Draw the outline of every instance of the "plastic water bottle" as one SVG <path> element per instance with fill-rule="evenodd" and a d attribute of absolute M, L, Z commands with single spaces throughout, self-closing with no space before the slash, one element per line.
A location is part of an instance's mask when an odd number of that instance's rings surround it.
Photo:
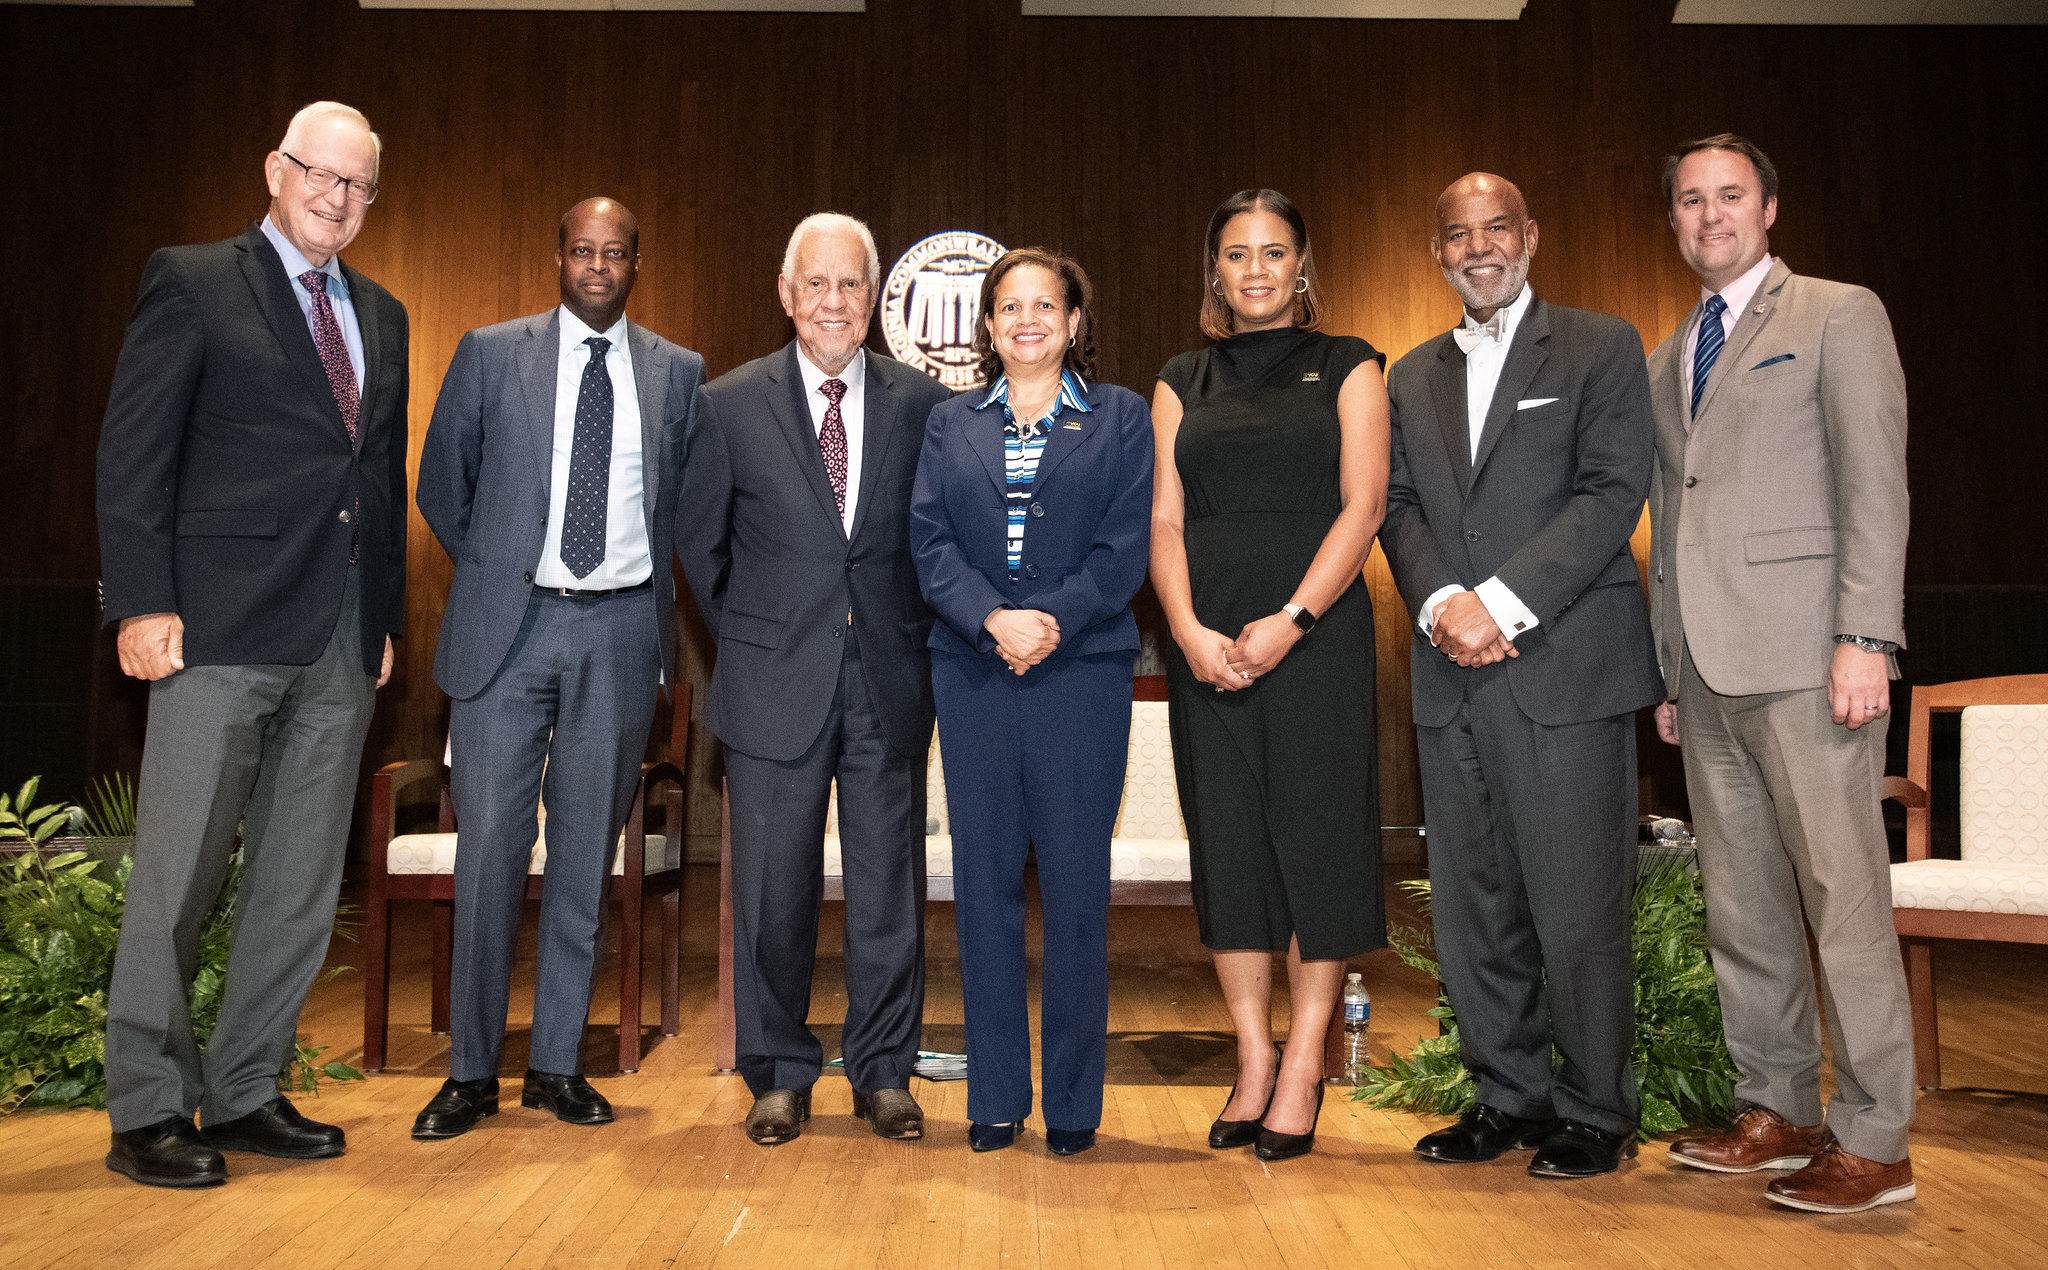
<path fill-rule="evenodd" d="M 1370 997 L 1359 972 L 1350 972 L 1343 993 L 1343 1050 L 1345 1079 L 1353 1085 L 1359 1084 L 1370 1062 L 1367 1034 L 1370 1015 Z"/>

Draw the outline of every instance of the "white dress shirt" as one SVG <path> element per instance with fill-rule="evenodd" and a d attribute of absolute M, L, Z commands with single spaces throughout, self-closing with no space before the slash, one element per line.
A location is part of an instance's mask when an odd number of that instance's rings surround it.
<path fill-rule="evenodd" d="M 604 332 L 595 332 L 563 306 L 558 311 L 560 332 L 547 529 L 541 559 L 535 570 L 536 585 L 581 590 L 607 590 L 638 585 L 651 579 L 653 567 L 644 511 L 644 462 L 640 411 L 628 340 L 628 322 L 622 317 Z M 581 380 L 593 351 L 584 341 L 599 335 L 610 342 L 605 358 L 613 389 L 613 430 L 607 506 L 605 559 L 588 575 L 578 579 L 561 560 L 560 549 Z"/>
<path fill-rule="evenodd" d="M 1767 277 L 1774 262 L 1767 252 L 1753 267 L 1720 291 L 1726 307 L 1720 318 L 1723 329 L 1724 343 L 1763 281 Z M 1699 333 L 1698 321 L 1696 317 L 1694 329 L 1683 342 L 1680 375 L 1689 402 Z M 1702 287 L 1700 299 L 1702 306 L 1714 293 Z"/>
<path fill-rule="evenodd" d="M 1486 421 L 1513 339 L 1533 300 L 1533 289 L 1525 285 L 1515 300 L 1494 315 L 1499 322 L 1499 338 L 1481 338 L 1466 354 L 1466 389 L 1470 458 L 1476 462 Z M 1491 577 L 1473 588 L 1491 617 L 1510 641 L 1540 624 L 1536 617 L 1498 577 Z M 1438 589 L 1424 604 L 1419 625 L 1426 634 L 1431 632 L 1438 607 L 1451 596 L 1467 589 L 1455 584 Z M 1468 311 L 1463 314 L 1462 328 L 1475 331 L 1482 327 Z"/>
<path fill-rule="evenodd" d="M 845 502 L 841 525 L 850 538 L 855 519 L 862 466 L 864 426 L 865 349 L 860 350 L 837 376 L 829 376 L 812 362 L 799 343 L 797 361 L 816 436 L 820 435 L 830 403 L 820 388 L 829 377 L 839 379 L 847 388 L 839 404 L 848 447 Z"/>
<path fill-rule="evenodd" d="M 331 257 L 321 271 L 329 277 L 327 288 L 330 304 L 343 338 L 356 380 L 358 394 L 362 391 L 365 372 L 365 357 L 360 328 L 347 284 L 336 257 Z M 314 268 L 266 214 L 260 228 L 278 253 L 291 284 L 294 297 L 311 332 L 313 321 L 313 303 L 311 295 L 299 280 L 300 275 Z"/>

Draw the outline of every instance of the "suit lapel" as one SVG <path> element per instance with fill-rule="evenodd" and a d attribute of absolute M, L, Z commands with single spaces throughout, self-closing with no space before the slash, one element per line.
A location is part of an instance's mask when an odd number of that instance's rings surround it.
<path fill-rule="evenodd" d="M 1779 298 L 1778 294 L 1790 274 L 1789 268 L 1780 260 L 1773 260 L 1771 268 L 1735 324 L 1702 392 L 1698 414 L 1703 417 L 1708 410 L 1720 386 L 1737 373 L 1735 369 L 1748 346 L 1774 314 Z"/>
<path fill-rule="evenodd" d="M 653 543 L 653 517 L 659 494 L 664 457 L 661 447 L 665 419 L 668 376 L 667 360 L 654 335 L 628 320 L 627 337 L 632 362 L 640 421 L 642 456 L 643 510 L 648 523 L 649 541 Z"/>
<path fill-rule="evenodd" d="M 516 346 L 513 353 L 518 381 L 527 406 L 527 413 L 536 453 L 541 456 L 544 472 L 551 472 L 556 412 L 556 399 L 560 353 L 560 315 L 558 310 L 552 310 L 540 321 L 529 319 L 524 340 Z"/>
<path fill-rule="evenodd" d="M 1489 406 L 1472 470 L 1473 485 L 1515 412 L 1516 405 L 1547 358 L 1549 329 L 1547 306 L 1539 297 L 1534 299 L 1518 327 Z"/>
<path fill-rule="evenodd" d="M 382 334 L 379 306 L 368 301 L 366 281 L 360 274 L 343 263 L 341 267 L 361 338 L 364 363 L 364 375 L 360 390 L 359 424 L 356 445 L 360 448 L 370 425 L 375 394 L 381 387 L 381 346 Z"/>
<path fill-rule="evenodd" d="M 864 393 L 861 479 L 856 498 L 855 519 L 850 539 L 858 537 L 868 520 L 882 469 L 899 432 L 908 430 L 908 421 L 901 419 L 902 405 L 895 392 L 891 374 L 863 349 L 856 355 L 864 359 Z"/>
<path fill-rule="evenodd" d="M 286 360 L 298 371 L 322 412 L 343 440 L 349 439 L 333 390 L 315 347 L 303 311 L 299 308 L 292 282 L 285 274 L 283 263 L 259 226 L 246 231 L 236 244 L 241 251 L 241 268 L 259 306 L 286 356 Z"/>
<path fill-rule="evenodd" d="M 800 355 L 793 341 L 784 351 L 780 365 L 769 371 L 770 386 L 766 394 L 769 407 L 783 433 L 796 461 L 833 526 L 844 536 L 844 525 L 824 467 L 819 439 L 810 412 L 797 362 Z"/>
<path fill-rule="evenodd" d="M 995 406 L 971 411 L 967 417 L 966 438 L 969 448 L 978 455 L 1000 498 L 1007 487 L 1007 471 L 1001 410 Z M 975 389 L 986 397 L 987 385 Z"/>
<path fill-rule="evenodd" d="M 1436 411 L 1438 426 L 1447 451 L 1447 456 L 1462 493 L 1469 493 L 1472 471 L 1467 398 L 1465 357 L 1453 338 L 1445 335 L 1439 337 L 1438 360 L 1429 377 L 1430 392 Z"/>
<path fill-rule="evenodd" d="M 1054 470 L 1087 441 L 1094 437 L 1103 423 L 1099 393 L 1091 391 L 1086 398 L 1092 413 L 1073 412 L 1064 423 L 1053 426 L 1047 437 L 1033 481 L 1034 489 L 1041 488 Z M 1079 423 L 1078 429 L 1069 425 Z"/>

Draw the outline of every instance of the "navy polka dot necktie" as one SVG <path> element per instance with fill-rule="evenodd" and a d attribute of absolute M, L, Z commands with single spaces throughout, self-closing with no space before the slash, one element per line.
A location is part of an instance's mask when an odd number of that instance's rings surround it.
<path fill-rule="evenodd" d="M 605 357 L 611 342 L 595 335 L 584 341 L 592 351 L 582 376 L 575 417 L 560 553 L 561 561 L 578 580 L 586 577 L 604 561 L 606 554 L 609 481 L 613 443 L 614 392 Z"/>

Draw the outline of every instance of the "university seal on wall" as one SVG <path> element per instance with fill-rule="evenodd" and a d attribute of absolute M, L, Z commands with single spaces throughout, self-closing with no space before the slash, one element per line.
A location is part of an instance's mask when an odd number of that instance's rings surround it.
<path fill-rule="evenodd" d="M 880 308 L 883 336 L 892 354 L 957 391 L 974 385 L 977 360 L 972 348 L 982 280 L 1006 249 L 988 236 L 969 231 L 949 231 L 932 235 L 910 247 L 889 271 L 882 293 Z"/>

